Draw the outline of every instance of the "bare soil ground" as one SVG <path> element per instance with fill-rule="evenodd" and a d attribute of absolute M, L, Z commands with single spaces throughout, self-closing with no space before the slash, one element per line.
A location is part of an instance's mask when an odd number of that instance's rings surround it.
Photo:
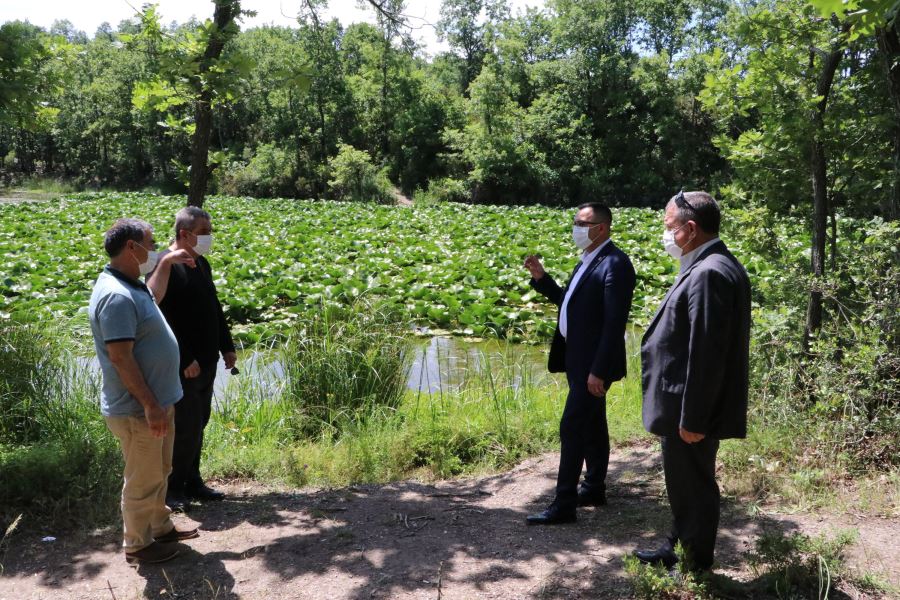
<path fill-rule="evenodd" d="M 14 534 L 1 555 L 0 600 L 49 598 L 102 599 L 160 598 L 197 599 L 269 598 L 274 599 L 458 599 L 627 598 L 632 595 L 623 570 L 623 556 L 637 547 L 655 546 L 670 522 L 656 449 L 652 447 L 642 446 L 616 450 L 611 457 L 608 506 L 580 510 L 577 524 L 549 527 L 527 527 L 524 515 L 543 509 L 552 497 L 558 454 L 548 454 L 527 460 L 508 472 L 484 477 L 428 484 L 412 481 L 334 489 L 279 490 L 239 482 L 218 484 L 230 494 L 228 500 L 197 507 L 187 516 L 176 517 L 180 526 L 199 525 L 202 537 L 181 544 L 181 556 L 161 566 L 127 566 L 118 544 L 120 533 L 115 525 L 101 531 L 63 532 L 25 530 Z M 733 598 L 761 598 L 743 554 L 765 528 L 816 533 L 854 527 L 861 535 L 849 559 L 859 573 L 876 573 L 896 586 L 900 584 L 900 522 L 845 514 L 780 514 L 771 506 L 751 517 L 742 503 L 724 500 L 716 572 L 734 583 Z M 872 598 L 843 583 L 830 598 Z M 56 541 L 42 542 L 50 534 Z"/>

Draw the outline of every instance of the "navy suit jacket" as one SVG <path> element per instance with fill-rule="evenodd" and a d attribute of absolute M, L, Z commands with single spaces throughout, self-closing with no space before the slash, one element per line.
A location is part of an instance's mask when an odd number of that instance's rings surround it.
<path fill-rule="evenodd" d="M 573 292 L 567 305 L 567 339 L 560 334 L 558 321 L 551 347 L 548 366 L 550 372 L 564 372 L 586 380 L 589 373 L 603 379 L 607 387 L 613 382 L 625 378 L 626 371 L 625 329 L 631 306 L 635 284 L 635 271 L 628 256 L 610 241 L 590 263 L 579 268 L 586 269 Z M 561 288 L 548 273 L 539 280 L 530 280 L 533 288 L 561 307 L 570 283 Z"/>
<path fill-rule="evenodd" d="M 745 438 L 748 401 L 751 294 L 749 280 L 745 269 L 719 240 L 705 250 L 691 267 L 680 275 L 663 300 L 642 341 L 643 423 L 649 432 L 662 436 L 677 436 L 679 427 L 717 439 Z"/>

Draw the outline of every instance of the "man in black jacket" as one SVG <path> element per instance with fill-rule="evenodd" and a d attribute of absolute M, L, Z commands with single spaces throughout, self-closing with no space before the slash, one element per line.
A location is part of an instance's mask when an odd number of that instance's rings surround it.
<path fill-rule="evenodd" d="M 661 437 L 666 488 L 674 519 L 673 533 L 659 550 L 635 551 L 635 556 L 643 562 L 673 567 L 677 561 L 675 546 L 680 541 L 689 559 L 688 570 L 711 569 L 719 517 L 719 491 L 715 477 L 715 462 L 720 439 L 745 437 L 747 419 L 751 293 L 746 271 L 718 237 L 721 215 L 716 201 L 704 191 L 678 194 L 666 205 L 663 244 L 668 253 L 680 260 L 680 271 L 641 341 L 644 428 Z"/>
<path fill-rule="evenodd" d="M 606 415 L 605 396 L 612 383 L 626 377 L 625 329 L 635 286 L 635 272 L 628 257 L 610 241 L 612 214 L 608 207 L 597 202 L 579 205 L 573 225 L 573 242 L 582 252 L 582 256 L 566 286 L 561 288 L 545 271 L 537 257 L 529 256 L 524 262 L 532 277 L 531 286 L 560 307 L 556 331 L 552 342 L 548 366 L 551 372 L 566 372 L 569 391 L 560 424 L 561 451 L 555 499 L 546 511 L 526 517 L 529 524 L 555 524 L 576 521 L 576 506 L 606 505 L 605 481 L 610 451 Z M 579 492 L 578 482 L 585 463 L 587 470 Z"/>
<path fill-rule="evenodd" d="M 175 240 L 167 251 L 160 253 L 160 263 L 148 279 L 148 284 L 178 341 L 180 357 L 180 374 L 184 395 L 175 412 L 175 435 L 172 472 L 168 484 L 167 505 L 174 510 L 187 510 L 189 500 L 219 500 L 224 494 L 208 487 L 201 477 L 199 467 L 204 430 L 210 418 L 213 390 L 219 354 L 223 357 L 226 369 L 232 369 L 236 361 L 235 347 L 218 298 L 209 263 L 204 257 L 211 249 L 212 231 L 210 214 L 197 207 L 189 206 L 176 213 Z M 196 260 L 193 267 L 167 259 L 179 250 L 187 253 Z"/>

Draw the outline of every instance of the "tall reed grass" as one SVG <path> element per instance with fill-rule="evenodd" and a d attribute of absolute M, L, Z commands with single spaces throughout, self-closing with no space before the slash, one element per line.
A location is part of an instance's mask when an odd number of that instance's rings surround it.
<path fill-rule="evenodd" d="M 296 419 L 292 420 L 299 437 L 307 437 L 330 431 L 338 436 L 345 425 L 382 408 L 396 409 L 403 399 L 409 356 L 410 341 L 400 316 L 389 308 L 359 300 L 348 307 L 325 307 L 309 320 L 295 327 L 279 351 L 279 359 L 284 375 L 283 401 L 290 403 L 296 410 Z"/>
<path fill-rule="evenodd" d="M 4 524 L 24 514 L 23 526 L 38 519 L 46 525 L 77 520 L 81 523 L 108 516 L 115 508 L 121 470 L 118 448 L 108 431 L 99 412 L 97 379 L 83 363 L 72 362 L 66 350 L 65 338 L 56 327 L 42 323 L 9 323 L 0 328 L 0 473 L 0 518 Z"/>

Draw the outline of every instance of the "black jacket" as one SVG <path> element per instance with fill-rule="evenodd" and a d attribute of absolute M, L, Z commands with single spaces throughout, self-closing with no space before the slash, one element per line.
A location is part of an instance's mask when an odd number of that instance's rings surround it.
<path fill-rule="evenodd" d="M 181 264 L 172 264 L 167 290 L 159 306 L 176 337 L 179 345 L 181 370 L 196 360 L 202 368 L 216 365 L 220 353 L 235 351 L 234 344 L 218 298 L 209 263 L 204 257 L 200 256 L 196 258 L 196 268 L 191 268 Z M 161 256 L 169 251 L 165 250 Z"/>

